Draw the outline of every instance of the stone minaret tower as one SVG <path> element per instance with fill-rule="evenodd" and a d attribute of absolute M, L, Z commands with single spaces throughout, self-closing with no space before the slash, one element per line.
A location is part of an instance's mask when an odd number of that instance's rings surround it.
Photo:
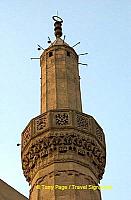
<path fill-rule="evenodd" d="M 52 18 L 55 20 L 55 32 L 56 40 L 46 49 L 45 49 L 40 57 L 41 75 L 41 113 L 30 121 L 22 133 L 21 149 L 22 165 L 24 175 L 31 186 L 29 200 L 101 200 L 101 195 L 100 190 L 92 190 L 91 187 L 98 185 L 104 173 L 106 154 L 105 140 L 103 130 L 93 117 L 82 112 L 82 108 L 80 86 L 80 82 L 78 66 L 78 56 L 74 49 L 68 45 L 65 41 L 61 39 L 62 33 L 62 19 L 56 16 Z"/>

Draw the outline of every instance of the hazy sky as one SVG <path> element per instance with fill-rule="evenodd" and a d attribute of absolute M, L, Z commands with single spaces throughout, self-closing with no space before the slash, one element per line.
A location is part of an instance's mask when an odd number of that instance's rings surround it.
<path fill-rule="evenodd" d="M 40 44 L 44 49 L 48 47 L 47 39 L 49 35 L 52 41 L 55 39 L 52 16 L 56 14 L 58 9 L 60 17 L 64 20 L 63 27 L 63 32 L 66 36 L 66 42 L 71 46 L 80 41 L 81 43 L 75 49 L 78 54 L 88 52 L 89 54 L 80 58 L 80 62 L 88 63 L 88 67 L 80 66 L 81 85 L 83 108 L 83 112 L 87 113 L 95 117 L 104 130 L 106 138 L 107 150 L 107 164 L 101 185 L 112 185 L 113 190 L 102 190 L 103 200 L 124 200 L 122 199 L 130 200 L 131 196 L 131 172 L 131 116 L 131 58 L 131 0 L 125 0 L 65 0 L 34 0 L 30 1 L 24 0 L 1 0 L 0 3 L 0 67 L 0 135 L 1 139 L 0 146 L 0 170 L 1 178 L 9 184 L 28 197 L 28 186 L 21 170 L 21 158 L 20 147 L 15 146 L 21 139 L 21 133 L 31 118 L 39 115 L 40 109 L 40 69 L 38 60 L 31 61 L 29 57 L 39 57 L 41 53 L 37 51 L 37 44 Z"/>

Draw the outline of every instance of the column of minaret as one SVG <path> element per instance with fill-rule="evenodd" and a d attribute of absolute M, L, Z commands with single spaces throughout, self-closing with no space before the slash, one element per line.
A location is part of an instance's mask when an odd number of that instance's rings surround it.
<path fill-rule="evenodd" d="M 104 172 L 106 157 L 105 137 L 102 129 L 93 117 L 82 112 L 79 71 L 78 66 L 78 56 L 74 49 L 71 47 L 61 38 L 62 34 L 62 24 L 63 20 L 57 16 L 53 16 L 54 21 L 55 19 L 54 28 L 56 38 L 47 49 L 45 49 L 40 57 L 41 75 L 41 113 L 30 121 L 22 133 L 21 142 L 21 149 L 22 167 L 24 175 L 31 186 L 29 200 L 97 200 L 101 200 L 101 193 L 99 189 L 99 184 Z M 98 189 L 94 190 L 94 185 Z"/>

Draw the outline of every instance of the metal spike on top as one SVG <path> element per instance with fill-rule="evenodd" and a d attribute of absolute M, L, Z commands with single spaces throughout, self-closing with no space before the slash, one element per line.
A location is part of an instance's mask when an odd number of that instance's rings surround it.
<path fill-rule="evenodd" d="M 56 16 L 54 16 L 52 17 L 55 22 L 54 25 L 55 28 L 54 29 L 55 33 L 54 31 L 56 38 L 60 38 L 62 35 L 62 25 L 63 21 L 60 17 Z"/>

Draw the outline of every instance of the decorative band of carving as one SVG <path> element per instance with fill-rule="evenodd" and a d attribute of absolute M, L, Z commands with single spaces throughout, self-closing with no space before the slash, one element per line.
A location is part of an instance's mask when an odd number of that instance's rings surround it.
<path fill-rule="evenodd" d="M 91 127 L 91 119 L 92 121 L 91 117 L 87 116 L 89 115 L 86 116 L 81 114 L 77 114 L 76 117 L 77 127 L 83 130 L 84 129 L 88 131 L 89 132 L 91 132 L 92 128 Z"/>
<path fill-rule="evenodd" d="M 26 128 L 22 134 L 22 148 L 24 148 L 31 138 L 31 124 L 29 124 Z"/>
<path fill-rule="evenodd" d="M 55 116 L 55 124 L 58 125 L 63 126 L 64 125 L 68 125 L 69 123 L 69 114 L 67 113 L 57 113 L 53 116 Z"/>
<path fill-rule="evenodd" d="M 50 128 L 50 129 L 57 128 L 61 129 L 66 128 L 74 128 L 84 132 L 88 134 L 89 133 L 95 136 L 101 144 L 105 145 L 103 129 L 102 131 L 101 127 L 97 123 L 94 118 L 88 115 L 76 112 L 77 111 L 66 111 L 60 110 L 62 111 L 49 111 L 46 113 L 42 114 L 35 118 L 31 120 L 29 124 L 26 128 L 22 134 L 22 152 L 23 150 L 30 140 L 32 138 L 43 133 L 45 131 Z M 50 125 L 49 123 L 50 121 Z"/>
<path fill-rule="evenodd" d="M 96 122 L 95 123 L 95 127 L 94 125 L 95 129 L 95 134 L 99 141 L 104 142 L 104 135 L 102 130 Z"/>
<path fill-rule="evenodd" d="M 35 119 L 35 133 L 37 133 L 42 132 L 45 128 L 46 130 L 47 124 L 47 115 L 41 115 Z"/>
<path fill-rule="evenodd" d="M 98 172 L 98 176 L 97 178 L 101 179 L 104 172 L 105 162 L 105 152 L 101 147 L 96 141 L 95 139 L 89 137 L 85 138 L 73 133 L 71 134 L 70 132 L 70 134 L 55 136 L 49 136 L 44 138 L 38 139 L 32 144 L 28 150 L 28 152 L 23 156 L 22 161 L 22 166 L 24 173 L 25 176 L 30 183 L 30 173 L 34 172 L 34 168 L 38 165 L 40 159 L 42 164 L 44 163 L 44 159 L 50 154 L 56 151 L 60 153 L 72 152 L 81 156 L 84 156 L 85 158 L 83 161 L 85 164 L 90 162 L 94 169 Z M 55 156 L 54 159 L 55 161 Z"/>

